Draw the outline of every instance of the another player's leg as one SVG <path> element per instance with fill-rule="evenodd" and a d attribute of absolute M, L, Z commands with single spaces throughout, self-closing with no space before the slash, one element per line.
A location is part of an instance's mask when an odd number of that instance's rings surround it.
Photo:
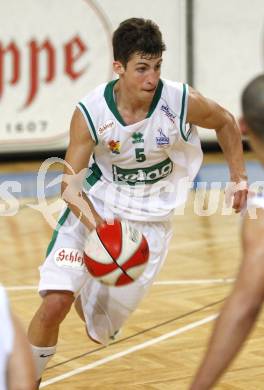
<path fill-rule="evenodd" d="M 69 311 L 74 300 L 73 292 L 61 291 L 49 291 L 44 297 L 41 305 L 35 314 L 29 326 L 28 335 L 29 340 L 32 346 L 32 351 L 36 367 L 37 377 L 36 379 L 38 383 L 48 362 L 55 353 L 59 330 L 59 326 L 66 316 Z"/>

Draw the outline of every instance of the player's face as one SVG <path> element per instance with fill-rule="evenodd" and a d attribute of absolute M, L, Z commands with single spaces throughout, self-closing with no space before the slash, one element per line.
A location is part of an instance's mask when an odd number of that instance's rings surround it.
<path fill-rule="evenodd" d="M 160 78 L 162 58 L 161 56 L 149 59 L 141 54 L 133 54 L 125 67 L 123 67 L 123 71 L 120 75 L 123 81 L 123 85 L 137 98 L 141 100 L 151 100 L 154 94 Z"/>

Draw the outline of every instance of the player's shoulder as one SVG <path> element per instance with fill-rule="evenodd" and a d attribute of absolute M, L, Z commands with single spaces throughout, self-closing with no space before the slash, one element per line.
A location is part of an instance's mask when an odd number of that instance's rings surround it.
<path fill-rule="evenodd" d="M 164 92 L 169 91 L 171 91 L 183 93 L 184 89 L 188 89 L 188 85 L 186 83 L 162 78 L 161 80 L 163 84 L 163 90 Z"/>
<path fill-rule="evenodd" d="M 182 87 L 185 83 L 178 81 L 168 79 L 164 78 L 161 79 L 161 80 L 163 83 L 165 87 L 179 88 L 183 88 Z"/>
<path fill-rule="evenodd" d="M 185 110 L 187 113 L 188 91 L 188 85 L 182 82 L 174 81 L 165 79 L 161 79 L 163 86 L 161 97 L 161 102 L 163 106 L 163 110 L 173 110 L 174 114 L 184 119 L 186 116 Z"/>
<path fill-rule="evenodd" d="M 182 104 L 183 101 L 187 101 L 187 99 L 189 92 L 188 85 L 185 83 L 177 81 L 174 81 L 166 79 L 161 79 L 163 85 L 161 97 L 166 100 L 174 102 L 177 101 L 179 105 L 183 105 Z"/>

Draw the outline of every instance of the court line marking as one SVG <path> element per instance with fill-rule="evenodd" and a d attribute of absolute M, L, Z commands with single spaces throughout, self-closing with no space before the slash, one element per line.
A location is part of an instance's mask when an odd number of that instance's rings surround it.
<path fill-rule="evenodd" d="M 202 279 L 192 280 L 190 279 L 184 280 L 158 281 L 154 282 L 154 285 L 195 285 L 214 284 L 226 284 L 233 283 L 235 280 L 235 278 L 221 278 L 217 279 Z"/>
<path fill-rule="evenodd" d="M 26 285 L 22 286 L 4 286 L 7 291 L 17 291 L 32 290 L 36 290 L 38 289 L 38 285 Z"/>
<path fill-rule="evenodd" d="M 191 330 L 198 327 L 210 322 L 214 320 L 218 317 L 218 314 L 214 314 L 209 316 L 208 316 L 203 319 L 189 324 L 170 332 L 166 333 L 161 336 L 152 339 L 142 343 L 136 345 L 123 351 L 110 355 L 104 358 L 98 360 L 86 365 L 70 371 L 66 373 L 45 381 L 40 385 L 40 389 L 54 383 L 58 382 L 71 377 L 92 369 L 130 354 L 134 352 L 139 351 L 148 347 L 159 343 L 170 338 Z"/>
<path fill-rule="evenodd" d="M 235 282 L 235 278 L 220 278 L 218 279 L 192 279 L 180 280 L 176 280 L 158 281 L 154 282 L 154 285 L 196 285 L 217 284 L 227 284 Z M 22 286 L 5 286 L 6 291 L 17 291 L 36 290 L 38 289 L 38 285 L 26 285 Z"/>

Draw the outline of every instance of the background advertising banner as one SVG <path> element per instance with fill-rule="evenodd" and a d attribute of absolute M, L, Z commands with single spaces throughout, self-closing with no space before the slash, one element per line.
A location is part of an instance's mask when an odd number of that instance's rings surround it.
<path fill-rule="evenodd" d="M 110 80 L 115 77 L 112 71 L 112 58 L 111 37 L 114 30 L 122 20 L 132 16 L 151 18 L 159 24 L 164 36 L 168 49 L 165 55 L 164 77 L 185 80 L 185 45 L 184 1 L 167 2 L 168 7 L 164 7 L 164 1 L 156 1 L 130 2 L 126 1 L 64 0 L 20 0 L 22 1 L 10 0 L 6 2 L 1 2 L 0 9 L 1 14 L 0 37 L 0 152 L 51 150 L 65 149 L 68 142 L 68 131 L 72 114 L 79 99 L 99 84 Z"/>

